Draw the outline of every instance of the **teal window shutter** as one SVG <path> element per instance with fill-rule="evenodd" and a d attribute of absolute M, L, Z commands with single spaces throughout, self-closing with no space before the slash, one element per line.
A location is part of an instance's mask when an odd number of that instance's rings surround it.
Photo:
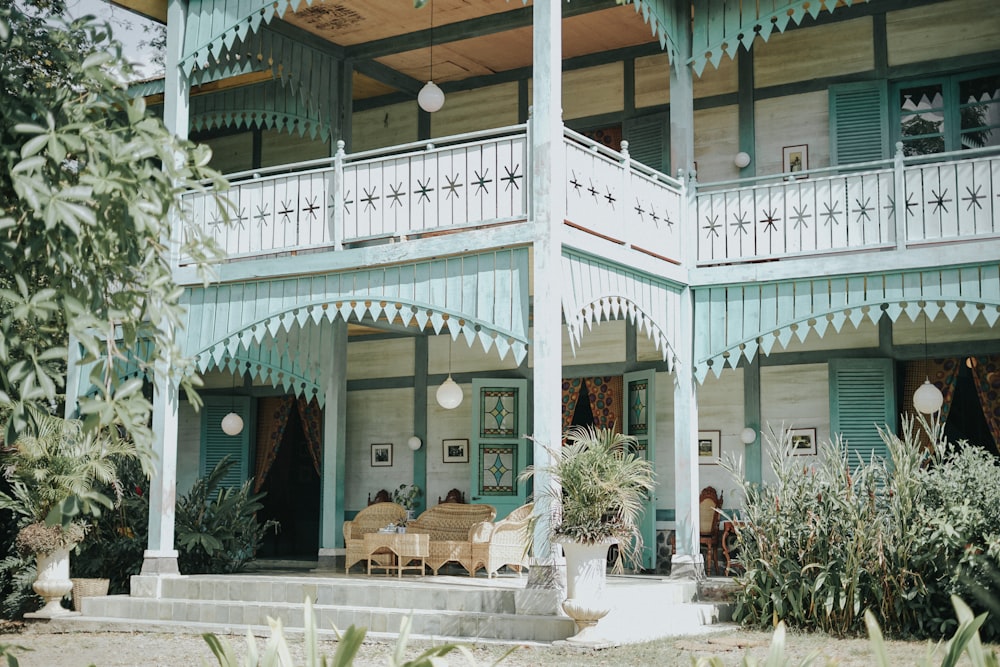
<path fill-rule="evenodd" d="M 631 159 L 669 175 L 669 115 L 665 113 L 657 113 L 624 121 L 622 137 L 629 142 L 629 152 Z"/>
<path fill-rule="evenodd" d="M 831 166 L 885 159 L 889 158 L 888 119 L 888 96 L 886 81 L 870 81 L 856 83 L 832 85 L 829 89 L 831 144 L 830 152 Z"/>
<path fill-rule="evenodd" d="M 250 477 L 250 436 L 253 426 L 250 413 L 251 399 L 245 396 L 231 398 L 206 396 L 202 410 L 200 472 L 200 476 L 204 477 L 227 455 L 236 462 L 221 481 L 220 487 L 238 487 Z M 221 426 L 222 418 L 232 411 L 240 415 L 244 422 L 244 427 L 241 433 L 235 436 L 230 436 L 223 432 Z"/>
<path fill-rule="evenodd" d="M 829 362 L 831 432 L 842 436 L 852 463 L 858 463 L 858 456 L 867 463 L 873 455 L 888 459 L 888 452 L 876 429 L 888 426 L 891 431 L 896 432 L 896 398 L 893 361 L 889 359 L 836 359 Z"/>

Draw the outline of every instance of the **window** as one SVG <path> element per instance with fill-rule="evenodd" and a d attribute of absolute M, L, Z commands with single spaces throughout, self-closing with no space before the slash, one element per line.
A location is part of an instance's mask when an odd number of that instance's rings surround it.
<path fill-rule="evenodd" d="M 895 85 L 894 108 L 898 138 L 903 142 L 905 155 L 921 155 L 966 149 L 1000 145 L 1000 74 L 983 75 L 976 73 L 911 82 L 903 82 Z"/>

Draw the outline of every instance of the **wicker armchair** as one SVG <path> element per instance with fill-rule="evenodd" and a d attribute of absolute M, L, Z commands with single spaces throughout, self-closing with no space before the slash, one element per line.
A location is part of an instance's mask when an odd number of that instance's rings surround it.
<path fill-rule="evenodd" d="M 492 578 L 500 568 L 506 565 L 517 571 L 520 577 L 522 568 L 528 566 L 528 557 L 526 552 L 528 524 L 533 510 L 533 502 L 516 509 L 503 519 L 491 525 L 487 535 L 477 536 L 473 544 L 474 559 L 486 569 L 488 577 Z"/>
<path fill-rule="evenodd" d="M 478 568 L 482 566 L 473 555 L 473 540 L 484 540 L 484 535 L 488 537 L 490 526 L 496 515 L 496 510 L 492 505 L 476 504 L 442 503 L 426 510 L 415 520 L 408 523 L 406 532 L 423 533 L 429 534 L 429 557 L 425 560 L 436 576 L 439 570 L 447 561 L 460 563 L 472 577 Z"/>
<path fill-rule="evenodd" d="M 365 560 L 369 557 L 364 548 L 363 534 L 376 532 L 390 523 L 398 523 L 405 520 L 407 515 L 406 509 L 397 504 L 389 502 L 380 502 L 368 506 L 359 512 L 353 520 L 347 521 L 343 524 L 343 531 L 346 550 L 345 573 L 349 572 L 350 567 L 361 560 Z"/>

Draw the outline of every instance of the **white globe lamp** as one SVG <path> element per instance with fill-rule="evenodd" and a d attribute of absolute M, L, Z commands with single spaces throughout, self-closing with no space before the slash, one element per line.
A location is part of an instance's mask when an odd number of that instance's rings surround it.
<path fill-rule="evenodd" d="M 940 410 L 943 404 L 943 394 L 935 385 L 929 382 L 929 379 L 925 379 L 925 382 L 914 392 L 913 399 L 914 408 L 919 412 L 923 414 L 930 415 Z"/>
<path fill-rule="evenodd" d="M 422 443 L 420 438 L 416 436 L 412 436 L 408 439 L 407 444 L 411 451 L 417 451 L 421 448 Z"/>
<path fill-rule="evenodd" d="M 236 412 L 230 412 L 221 420 L 221 427 L 224 433 L 230 436 L 234 436 L 238 435 L 242 432 L 244 425 L 243 419 Z"/>
<path fill-rule="evenodd" d="M 445 99 L 443 91 L 432 81 L 428 81 L 420 91 L 417 99 L 419 107 L 430 114 L 439 111 L 443 106 Z"/>
<path fill-rule="evenodd" d="M 753 428 L 749 427 L 745 427 L 740 434 L 740 438 L 743 444 L 748 445 L 752 444 L 756 440 L 757 436 L 756 432 Z"/>
<path fill-rule="evenodd" d="M 450 410 L 456 408 L 462 403 L 463 397 L 463 392 L 461 388 L 452 378 L 450 373 L 447 378 L 438 389 L 436 393 L 436 398 L 438 403 L 442 408 Z"/>

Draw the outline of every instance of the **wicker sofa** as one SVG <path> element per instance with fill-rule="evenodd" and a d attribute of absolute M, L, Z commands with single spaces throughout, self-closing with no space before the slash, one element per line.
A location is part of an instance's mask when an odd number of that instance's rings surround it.
<path fill-rule="evenodd" d="M 346 550 L 345 573 L 349 572 L 351 566 L 360 561 L 367 560 L 368 556 L 364 548 L 363 534 L 377 532 L 390 523 L 399 523 L 405 520 L 407 513 L 406 509 L 396 503 L 386 502 L 379 502 L 368 506 L 360 511 L 353 520 L 347 521 L 343 524 L 343 531 Z"/>
<path fill-rule="evenodd" d="M 463 566 L 471 576 L 484 564 L 478 561 L 473 548 L 474 542 L 485 542 L 494 528 L 492 522 L 496 515 L 494 506 L 481 504 L 442 503 L 425 511 L 415 520 L 408 523 L 406 532 L 424 533 L 429 535 L 429 557 L 425 560 L 436 576 L 441 567 L 448 562 L 456 562 Z"/>
<path fill-rule="evenodd" d="M 533 509 L 533 503 L 529 503 L 516 509 L 503 519 L 491 525 L 488 534 L 476 536 L 473 546 L 473 558 L 477 565 L 485 568 L 488 576 L 492 578 L 500 568 L 506 565 L 517 571 L 520 576 L 522 567 L 528 567 L 528 557 L 526 550 L 528 537 L 527 532 Z"/>

